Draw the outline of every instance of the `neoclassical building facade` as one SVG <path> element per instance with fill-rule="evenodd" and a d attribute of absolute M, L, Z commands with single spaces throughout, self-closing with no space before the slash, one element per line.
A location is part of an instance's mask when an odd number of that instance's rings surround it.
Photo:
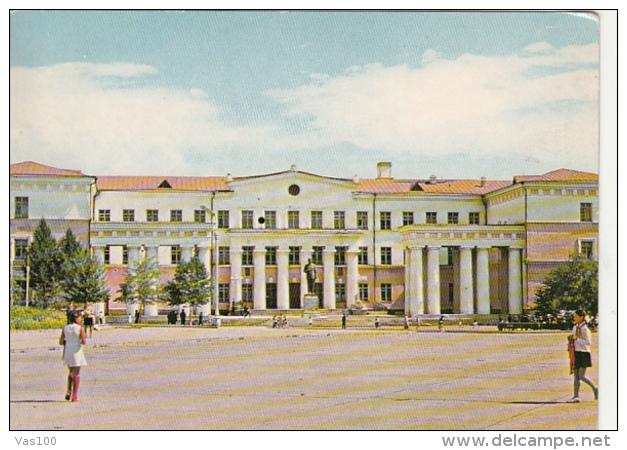
<path fill-rule="evenodd" d="M 69 226 L 105 266 L 110 293 L 110 308 L 124 307 L 115 301 L 129 265 L 150 257 L 157 261 L 164 281 L 172 278 L 176 265 L 197 255 L 210 271 L 218 265 L 218 297 L 221 309 L 243 301 L 256 310 L 302 309 L 306 285 L 303 268 L 310 259 L 317 268 L 315 290 L 323 309 L 349 309 L 359 303 L 404 310 L 409 314 L 520 314 L 534 303 L 535 291 L 548 272 L 568 260 L 570 254 L 581 253 L 596 259 L 598 251 L 598 178 L 597 174 L 561 169 L 537 176 L 520 176 L 507 181 L 478 180 L 394 179 L 390 163 L 378 163 L 376 179 L 334 178 L 300 171 L 294 166 L 283 172 L 247 177 L 97 176 L 26 162 L 10 166 L 11 209 L 10 258 L 13 275 L 23 274 L 23 253 L 40 218 L 46 218 L 58 240 Z"/>

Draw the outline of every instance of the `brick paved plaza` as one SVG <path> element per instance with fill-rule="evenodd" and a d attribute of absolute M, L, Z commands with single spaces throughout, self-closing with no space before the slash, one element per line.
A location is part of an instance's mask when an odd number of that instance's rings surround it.
<path fill-rule="evenodd" d="M 106 328 L 94 334 L 84 349 L 89 365 L 81 371 L 80 401 L 74 404 L 63 401 L 67 370 L 62 365 L 57 331 L 10 332 L 10 429 L 69 430 L 163 430 L 208 429 L 250 430 L 319 429 L 334 430 L 400 429 L 482 430 L 563 429 L 596 429 L 598 409 L 591 390 L 582 384 L 582 404 L 565 403 L 572 395 L 572 378 L 568 372 L 565 332 L 502 333 L 451 328 L 442 334 L 426 328 L 422 331 L 288 328 L 278 330 L 262 327 L 231 327 L 208 329 L 172 327 Z M 597 335 L 593 334 L 591 380 L 598 382 Z"/>

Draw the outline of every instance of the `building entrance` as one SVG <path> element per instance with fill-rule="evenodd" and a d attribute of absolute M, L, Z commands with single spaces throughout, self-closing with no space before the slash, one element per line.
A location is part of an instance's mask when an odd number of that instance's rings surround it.
<path fill-rule="evenodd" d="M 300 300 L 300 283 L 289 283 L 289 309 L 301 309 Z"/>

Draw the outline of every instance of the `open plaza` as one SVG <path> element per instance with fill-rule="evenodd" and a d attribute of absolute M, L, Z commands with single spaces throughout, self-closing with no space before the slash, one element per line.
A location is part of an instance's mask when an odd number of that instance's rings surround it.
<path fill-rule="evenodd" d="M 272 329 L 270 317 L 251 326 L 237 326 L 235 322 L 218 328 L 170 326 L 106 326 L 89 338 L 84 351 L 89 364 L 81 373 L 80 402 L 74 403 L 63 401 L 67 371 L 62 363 L 57 330 L 10 332 L 10 430 L 317 430 L 596 430 L 599 405 L 588 386 L 582 386 L 582 404 L 567 404 L 572 395 L 572 377 L 569 373 L 565 331 L 499 332 L 492 326 L 477 327 L 449 325 L 440 333 L 435 325 L 403 330 L 401 326 L 383 326 L 378 331 L 365 319 L 349 321 L 346 331 L 333 322 L 313 324 L 313 328 L 295 323 L 284 329 Z M 598 335 L 593 333 L 591 380 L 598 381 Z"/>

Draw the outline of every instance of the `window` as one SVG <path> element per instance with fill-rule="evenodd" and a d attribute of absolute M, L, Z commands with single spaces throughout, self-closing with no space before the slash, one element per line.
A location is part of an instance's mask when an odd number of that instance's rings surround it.
<path fill-rule="evenodd" d="M 252 266 L 253 264 L 253 253 L 254 247 L 250 246 L 246 246 L 242 247 L 242 266 Z"/>
<path fill-rule="evenodd" d="M 299 211 L 288 211 L 288 228 L 291 229 L 298 229 L 299 227 Z"/>
<path fill-rule="evenodd" d="M 218 248 L 218 264 L 221 265 L 230 265 L 230 248 L 225 246 L 221 246 L 219 247 Z"/>
<path fill-rule="evenodd" d="M 288 264 L 289 265 L 300 265 L 300 255 L 301 247 L 289 247 Z"/>
<path fill-rule="evenodd" d="M 181 248 L 178 246 L 171 246 L 171 264 L 176 265 L 181 263 Z"/>
<path fill-rule="evenodd" d="M 335 266 L 345 266 L 346 264 L 346 253 L 347 247 L 339 246 L 335 247 L 334 260 Z"/>
<path fill-rule="evenodd" d="M 458 224 L 459 222 L 459 213 L 457 212 L 448 212 L 448 224 Z"/>
<path fill-rule="evenodd" d="M 249 284 L 246 284 L 242 285 L 242 301 L 245 303 L 252 303 L 253 301 L 253 286 Z"/>
<path fill-rule="evenodd" d="M 15 259 L 18 260 L 22 260 L 26 259 L 27 250 L 28 248 L 28 240 L 26 239 L 16 239 L 14 242 L 14 251 Z"/>
<path fill-rule="evenodd" d="M 29 199 L 28 197 L 15 197 L 15 202 L 14 219 L 28 219 L 29 215 L 28 207 Z"/>
<path fill-rule="evenodd" d="M 266 247 L 265 262 L 266 266 L 276 266 L 277 264 L 277 247 Z"/>
<path fill-rule="evenodd" d="M 227 303 L 229 302 L 230 292 L 230 287 L 228 283 L 219 283 L 218 288 L 218 299 L 220 303 Z"/>
<path fill-rule="evenodd" d="M 293 196 L 295 196 L 299 195 L 300 191 L 300 187 L 298 185 L 294 184 L 291 184 L 288 189 L 288 193 Z"/>
<path fill-rule="evenodd" d="M 591 259 L 593 258 L 593 246 L 594 242 L 592 241 L 580 241 L 580 255 L 586 258 Z"/>
<path fill-rule="evenodd" d="M 205 223 L 206 221 L 206 211 L 204 210 L 195 210 L 194 213 L 194 222 L 197 223 Z"/>
<path fill-rule="evenodd" d="M 380 213 L 380 229 L 383 230 L 391 230 L 391 212 L 387 211 L 383 211 L 381 212 Z"/>
<path fill-rule="evenodd" d="M 218 213 L 218 225 L 217 225 L 219 229 L 228 229 L 229 227 L 229 211 L 227 210 L 219 210 Z"/>
<path fill-rule="evenodd" d="M 357 214 L 357 228 L 360 230 L 368 230 L 368 212 L 366 211 L 358 211 Z"/>
<path fill-rule="evenodd" d="M 368 265 L 368 247 L 359 247 L 358 260 L 358 265 Z"/>
<path fill-rule="evenodd" d="M 146 221 L 149 222 L 158 222 L 158 210 L 148 209 L 146 212 Z"/>
<path fill-rule="evenodd" d="M 429 224 L 437 224 L 437 212 L 426 212 L 426 223 Z"/>
<path fill-rule="evenodd" d="M 265 222 L 265 228 L 268 229 L 276 229 L 276 211 L 265 211 L 265 216 L 264 214 Z"/>
<path fill-rule="evenodd" d="M 592 222 L 592 203 L 581 203 L 580 206 L 580 218 L 581 222 Z"/>
<path fill-rule="evenodd" d="M 391 265 L 392 263 L 392 248 L 390 247 L 381 247 L 380 251 L 381 253 L 381 265 Z"/>
<path fill-rule="evenodd" d="M 111 213 L 109 209 L 105 210 L 101 209 L 100 211 L 99 209 L 98 220 L 101 222 L 110 222 L 111 218 Z"/>
<path fill-rule="evenodd" d="M 134 222 L 135 220 L 134 210 L 130 209 L 124 209 L 123 212 L 123 222 Z"/>
<path fill-rule="evenodd" d="M 322 225 L 323 215 L 322 211 L 311 211 L 311 228 L 314 229 L 322 229 Z"/>
<path fill-rule="evenodd" d="M 336 302 L 346 302 L 346 285 L 337 283 L 335 286 L 335 292 Z"/>
<path fill-rule="evenodd" d="M 335 211 L 334 214 L 334 229 L 339 230 L 344 230 L 345 228 L 345 212 L 343 211 Z"/>
<path fill-rule="evenodd" d="M 382 283 L 381 286 L 381 301 L 384 302 L 391 302 L 392 300 L 392 285 L 388 283 Z"/>
<path fill-rule="evenodd" d="M 182 222 L 182 210 L 171 210 L 170 218 L 170 222 Z"/>
<path fill-rule="evenodd" d="M 469 215 L 469 224 L 472 225 L 479 225 L 480 221 L 480 213 L 478 212 L 470 212 Z"/>
<path fill-rule="evenodd" d="M 369 292 L 368 285 L 364 283 L 360 283 L 359 286 L 359 301 L 362 302 L 368 302 L 369 296 Z"/>
<path fill-rule="evenodd" d="M 412 225 L 414 224 L 414 216 L 413 212 L 409 212 L 405 211 L 404 213 L 403 211 L 403 226 Z"/>
<path fill-rule="evenodd" d="M 323 265 L 323 253 L 324 247 L 320 246 L 316 246 L 312 247 L 312 254 L 311 259 L 313 264 L 318 265 Z"/>
<path fill-rule="evenodd" d="M 108 265 L 109 263 L 110 265 L 110 246 L 105 246 L 104 251 L 104 264 Z"/>
<path fill-rule="evenodd" d="M 247 210 L 243 211 L 242 210 L 241 223 L 241 228 L 244 229 L 252 229 L 253 227 L 253 211 Z"/>
<path fill-rule="evenodd" d="M 125 244 L 125 246 L 123 246 L 122 257 L 122 264 L 124 265 L 128 265 L 128 248 Z"/>

